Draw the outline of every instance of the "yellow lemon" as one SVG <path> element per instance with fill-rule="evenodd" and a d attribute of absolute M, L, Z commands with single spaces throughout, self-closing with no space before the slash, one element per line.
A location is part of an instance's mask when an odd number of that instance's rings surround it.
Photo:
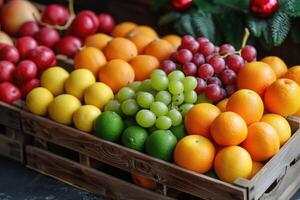
<path fill-rule="evenodd" d="M 74 113 L 73 118 L 73 122 L 76 128 L 82 131 L 87 132 L 91 132 L 93 129 L 93 125 L 95 120 L 101 113 L 100 109 L 95 106 L 91 105 L 86 105 L 82 106 Z"/>
<path fill-rule="evenodd" d="M 39 88 L 35 88 L 29 92 L 26 98 L 26 105 L 29 111 L 35 114 L 43 116 L 47 114 L 48 105 L 52 102 L 53 98 L 53 96 L 51 92 L 47 89 L 42 87 L 37 87 Z"/>
<path fill-rule="evenodd" d="M 50 118 L 59 123 L 63 124 L 68 125 L 72 124 L 72 119 L 73 115 L 77 109 L 81 106 L 81 102 L 75 97 L 71 95 L 67 94 L 63 94 L 54 98 L 54 99 L 50 104 L 48 109 Z"/>
<path fill-rule="evenodd" d="M 51 67 L 44 71 L 41 77 L 41 86 L 46 88 L 55 96 L 59 95 L 64 93 L 64 85 L 67 78 L 69 77 L 69 73 L 64 69 L 58 66 L 54 67 Z"/>

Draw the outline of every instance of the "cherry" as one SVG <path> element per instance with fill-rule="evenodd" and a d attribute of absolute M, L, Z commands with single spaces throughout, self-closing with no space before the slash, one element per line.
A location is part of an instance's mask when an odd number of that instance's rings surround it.
<path fill-rule="evenodd" d="M 54 25 L 58 25 L 63 26 L 67 21 L 69 17 L 69 13 L 67 9 L 64 7 L 60 5 L 56 4 L 52 4 L 52 5 L 47 6 L 43 12 L 42 17 L 42 21 L 48 24 Z"/>
<path fill-rule="evenodd" d="M 21 58 L 23 59 L 27 57 L 29 52 L 37 47 L 38 45 L 35 39 L 29 36 L 23 36 L 25 37 L 18 38 L 15 43 L 15 45 L 19 52 Z"/>
<path fill-rule="evenodd" d="M 82 45 L 82 41 L 78 38 L 74 36 L 70 35 L 63 37 L 56 45 L 56 53 L 65 55 L 66 56 L 73 58 L 75 56 L 76 52 L 80 49 Z"/>
<path fill-rule="evenodd" d="M 55 44 L 60 40 L 60 36 L 58 32 L 54 29 L 46 27 L 45 27 L 41 29 L 35 36 L 36 39 L 39 44 L 50 48 L 54 47 Z"/>
<path fill-rule="evenodd" d="M 25 36 L 32 36 L 32 37 L 37 33 L 38 33 L 40 29 L 36 21 L 29 21 L 22 24 L 22 25 L 19 30 L 18 33 L 18 34 L 20 37 Z"/>
<path fill-rule="evenodd" d="M 115 26 L 115 21 L 113 17 L 109 14 L 105 13 L 102 13 L 98 15 L 99 24 L 99 28 L 98 30 L 99 32 L 108 33 L 106 34 L 111 33 Z"/>

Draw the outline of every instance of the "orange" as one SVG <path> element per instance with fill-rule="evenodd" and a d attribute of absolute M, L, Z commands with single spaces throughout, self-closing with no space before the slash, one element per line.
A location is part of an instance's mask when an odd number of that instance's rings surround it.
<path fill-rule="evenodd" d="M 145 54 L 155 56 L 158 60 L 162 61 L 168 59 L 174 50 L 173 51 L 173 47 L 168 41 L 161 39 L 156 39 L 150 43 L 145 47 L 144 52 Z"/>
<path fill-rule="evenodd" d="M 131 65 L 135 73 L 135 80 L 137 81 L 141 81 L 146 79 L 149 78 L 153 70 L 158 68 L 160 63 L 159 62 L 154 56 L 146 55 L 138 55 L 138 56 L 134 58 L 130 61 L 130 65 Z"/>
<path fill-rule="evenodd" d="M 282 146 L 291 136 L 291 128 L 287 120 L 283 117 L 279 115 L 275 114 L 266 114 L 262 117 L 261 121 L 270 124 L 276 131 L 279 137 L 280 141 L 280 146 Z"/>
<path fill-rule="evenodd" d="M 292 115 L 299 117 L 300 117 L 300 109 L 294 114 Z"/>
<path fill-rule="evenodd" d="M 155 30 L 152 28 L 148 26 L 138 26 L 133 29 L 127 34 L 126 33 L 126 38 L 130 39 L 137 47 L 139 55 L 140 54 L 144 51 L 144 49 L 149 43 L 158 38 L 158 36 Z"/>
<path fill-rule="evenodd" d="M 215 154 L 215 148 L 212 142 L 208 139 L 202 136 L 198 135 L 190 135 L 181 139 L 177 144 L 174 151 L 174 160 L 176 164 L 184 168 L 200 173 L 204 173 L 210 170 L 213 165 L 214 158 Z"/>
<path fill-rule="evenodd" d="M 156 189 L 157 185 L 156 186 L 156 182 L 141 175 L 137 175 L 139 174 L 132 173 L 131 175 L 134 182 L 138 185 L 144 188 L 152 190 Z"/>
<path fill-rule="evenodd" d="M 237 114 L 233 112 L 223 112 L 214 120 L 210 128 L 210 133 L 212 137 L 216 143 L 222 146 L 231 146 L 238 145 L 246 139 L 247 135 L 247 125 L 243 118 L 241 117 Z"/>
<path fill-rule="evenodd" d="M 228 103 L 228 98 L 226 98 L 221 101 L 216 105 L 221 111 L 221 112 L 225 112 L 226 111 L 227 101 Z"/>
<path fill-rule="evenodd" d="M 280 144 L 280 140 L 278 135 L 276 131 L 272 126 L 265 122 L 255 122 L 248 127 L 248 135 L 246 139 L 243 143 L 242 146 L 248 151 L 254 161 L 265 161 L 272 157 L 274 155 L 279 151 Z"/>
<path fill-rule="evenodd" d="M 293 80 L 298 83 L 299 86 L 300 84 L 300 66 L 294 66 L 290 68 L 289 68 L 287 72 L 284 76 L 284 78 L 287 78 Z"/>
<path fill-rule="evenodd" d="M 249 154 L 246 150 L 239 146 L 230 146 L 224 148 L 218 152 L 215 158 L 214 164 L 214 168 L 217 175 L 220 179 L 226 182 L 232 183 L 238 178 L 247 178 L 250 176 L 252 168 L 252 162 L 251 158 Z"/>
<path fill-rule="evenodd" d="M 125 61 L 128 61 L 137 56 L 137 49 L 134 43 L 127 39 L 118 37 L 120 38 L 115 38 L 110 41 L 104 49 L 104 51 L 105 55 L 108 60 L 117 59 L 121 59 Z"/>
<path fill-rule="evenodd" d="M 261 62 L 253 62 L 245 64 L 245 67 L 240 70 L 237 79 L 237 85 L 238 89 L 250 89 L 256 92 L 262 97 L 267 87 L 271 85 L 276 79 L 276 76 L 272 69 L 268 64 Z"/>
<path fill-rule="evenodd" d="M 257 174 L 264 165 L 263 163 L 255 161 L 252 161 L 252 170 L 250 176 L 247 178 L 251 179 Z"/>
<path fill-rule="evenodd" d="M 124 22 L 122 23 L 121 23 L 117 25 L 116 25 L 111 34 L 114 37 L 123 37 L 131 30 L 137 26 L 138 25 L 132 22 Z"/>
<path fill-rule="evenodd" d="M 167 41 L 171 44 L 172 44 L 173 48 L 174 51 L 178 49 L 177 48 L 181 45 L 181 37 L 177 35 L 173 34 L 169 34 L 171 35 L 167 35 L 162 38 L 163 39 Z"/>
<path fill-rule="evenodd" d="M 85 47 L 75 55 L 74 61 L 74 65 L 75 69 L 84 68 L 89 70 L 96 76 L 98 75 L 99 69 L 105 65 L 107 61 L 102 51 L 94 47 Z"/>
<path fill-rule="evenodd" d="M 292 115 L 297 112 L 300 108 L 300 87 L 295 81 L 288 79 L 282 78 L 284 79 L 279 79 L 270 86 L 266 91 L 264 98 L 264 102 L 266 107 L 270 112 L 278 114 L 284 116 Z"/>
<path fill-rule="evenodd" d="M 275 74 L 277 79 L 280 78 L 285 75 L 285 74 L 288 70 L 287 66 L 284 61 L 280 58 L 275 56 L 269 56 L 264 58 L 260 61 L 263 62 L 267 64 L 271 67 Z"/>
<path fill-rule="evenodd" d="M 109 86 L 113 91 L 115 93 L 120 89 L 123 87 L 128 86 L 130 83 L 134 81 L 134 77 L 135 77 L 134 71 L 130 65 L 126 62 L 123 60 L 119 59 L 115 59 L 110 61 L 106 64 L 106 65 L 101 68 L 99 72 L 99 80 Z"/>
<path fill-rule="evenodd" d="M 188 134 L 193 135 L 201 135 L 207 137 L 209 137 L 209 130 L 212 123 L 215 119 L 221 112 L 219 108 L 212 104 L 208 103 L 200 103 L 191 108 L 186 114 L 185 119 L 185 126 L 188 133 Z"/>
<path fill-rule="evenodd" d="M 101 33 L 96 33 L 98 34 L 94 34 L 87 37 L 86 38 L 84 42 L 84 46 L 96 47 L 97 48 L 101 50 L 105 47 L 110 40 L 112 40 L 112 37 L 108 35 Z"/>
<path fill-rule="evenodd" d="M 236 113 L 240 115 L 245 121 L 247 125 L 251 124 L 251 123 L 259 121 L 263 115 L 264 109 L 264 105 L 262 100 L 260 96 L 255 92 L 251 90 L 246 89 L 242 89 L 234 93 L 228 100 L 226 108 L 227 111 L 231 111 Z"/>

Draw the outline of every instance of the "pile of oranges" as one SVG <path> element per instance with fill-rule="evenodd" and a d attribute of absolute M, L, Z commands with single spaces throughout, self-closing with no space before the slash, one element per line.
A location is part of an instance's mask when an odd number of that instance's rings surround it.
<path fill-rule="evenodd" d="M 85 46 L 81 51 L 77 53 L 74 59 L 74 66 L 76 69 L 83 68 L 89 69 L 99 81 L 109 86 L 113 91 L 115 93 L 123 87 L 127 86 L 134 81 L 141 81 L 148 78 L 153 70 L 159 67 L 159 62 L 168 58 L 172 52 L 176 50 L 180 44 L 181 38 L 176 35 L 168 35 L 160 39 L 154 29 L 148 26 L 138 26 L 137 24 L 130 22 L 123 22 L 115 27 L 111 34 L 112 36 L 100 33 L 87 37 L 84 42 Z"/>

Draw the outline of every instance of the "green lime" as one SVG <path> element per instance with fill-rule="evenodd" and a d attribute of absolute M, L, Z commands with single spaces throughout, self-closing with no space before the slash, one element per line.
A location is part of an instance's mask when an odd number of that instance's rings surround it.
<path fill-rule="evenodd" d="M 186 136 L 185 128 L 183 124 L 179 124 L 181 125 L 171 127 L 170 130 L 173 134 L 174 134 L 178 141 L 185 136 Z"/>
<path fill-rule="evenodd" d="M 116 112 L 108 111 L 104 111 L 95 121 L 94 127 L 95 129 L 95 135 L 100 138 L 110 141 L 117 141 L 119 138 L 124 128 L 124 124 L 122 119 Z"/>
<path fill-rule="evenodd" d="M 125 128 L 126 128 L 137 125 L 137 124 L 134 118 L 132 118 L 128 117 L 130 118 L 125 118 L 124 121 Z"/>
<path fill-rule="evenodd" d="M 138 126 L 133 126 L 126 128 L 122 136 L 122 144 L 127 147 L 138 151 L 143 151 L 145 142 L 148 136 L 148 134 L 146 130 Z"/>
<path fill-rule="evenodd" d="M 146 152 L 151 156 L 167 161 L 171 161 L 174 148 L 175 148 L 177 141 L 176 137 L 173 135 L 171 131 L 165 130 L 158 130 L 156 131 L 155 131 L 147 138 L 146 143 Z"/>

